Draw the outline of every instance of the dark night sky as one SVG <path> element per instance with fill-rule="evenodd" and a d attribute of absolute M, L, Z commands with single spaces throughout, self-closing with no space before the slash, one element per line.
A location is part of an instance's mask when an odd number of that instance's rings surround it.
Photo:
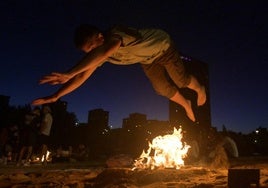
<path fill-rule="evenodd" d="M 82 23 L 95 24 L 103 30 L 116 23 L 124 24 L 135 27 L 157 27 L 166 30 L 174 39 L 180 51 L 184 53 L 209 64 L 212 125 L 221 130 L 223 124 L 230 130 L 247 133 L 258 127 L 268 127 L 268 75 L 267 71 L 268 53 L 268 28 L 267 24 L 268 14 L 267 1 L 240 1 L 240 3 L 234 1 L 190 0 L 181 1 L 165 0 L 143 1 L 139 0 L 133 1 L 127 0 L 123 1 L 115 0 L 106 1 L 84 0 L 35 0 L 31 1 L 11 0 L 0 1 L 0 18 L 1 22 L 0 39 L 0 55 L 1 65 L 0 94 L 10 96 L 10 105 L 24 105 L 39 97 L 48 95 L 56 90 L 59 86 L 38 85 L 38 81 L 42 76 L 54 71 L 63 72 L 75 64 L 84 55 L 73 46 L 73 32 L 75 27 Z M 110 112 L 110 125 L 114 127 L 120 127 L 123 119 L 131 113 L 137 112 L 147 114 L 148 119 L 168 120 L 168 101 L 154 92 L 149 82 L 143 73 L 139 65 L 123 66 L 113 65 L 106 63 L 96 71 L 94 75 L 80 88 L 61 99 L 68 102 L 68 111 L 75 113 L 81 122 L 86 122 L 88 110 L 102 108 Z"/>

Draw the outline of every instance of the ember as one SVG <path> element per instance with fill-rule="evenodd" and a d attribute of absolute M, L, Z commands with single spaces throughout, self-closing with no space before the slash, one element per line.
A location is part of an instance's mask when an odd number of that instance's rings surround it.
<path fill-rule="evenodd" d="M 144 169 L 151 168 L 149 169 L 162 168 L 173 168 L 180 169 L 184 164 L 184 160 L 183 160 L 186 156 L 189 148 L 191 147 L 185 143 L 181 141 L 183 137 L 182 130 L 181 128 L 178 129 L 174 128 L 174 130 L 173 134 L 168 134 L 163 136 L 159 136 L 155 137 L 152 141 L 152 143 L 149 142 L 149 147 L 146 153 L 143 149 L 143 151 L 139 158 L 135 160 L 133 170 L 136 169 Z"/>

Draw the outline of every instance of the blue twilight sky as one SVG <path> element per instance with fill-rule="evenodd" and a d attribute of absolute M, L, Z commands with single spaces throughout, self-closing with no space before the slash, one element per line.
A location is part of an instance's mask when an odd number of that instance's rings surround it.
<path fill-rule="evenodd" d="M 84 55 L 73 46 L 73 32 L 76 26 L 82 23 L 94 24 L 104 30 L 114 24 L 118 23 L 136 27 L 156 27 L 167 30 L 175 41 L 180 51 L 184 53 L 209 64 L 212 125 L 221 130 L 223 124 L 230 130 L 247 133 L 258 127 L 268 127 L 268 70 L 267 66 L 268 58 L 268 5 L 267 1 L 240 1 L 186 0 L 147 0 L 126 1 L 113 0 L 107 1 L 85 0 L 23 0 L 5 0 L 0 2 L 0 52 L 1 67 L 0 72 L 0 94 L 10 96 L 10 105 L 24 105 L 39 97 L 48 95 L 55 91 L 59 86 L 38 85 L 38 81 L 42 76 L 54 71 L 63 72 L 75 64 Z M 168 120 L 168 101 L 154 92 L 149 82 L 143 73 L 139 65 L 123 66 L 113 65 L 106 63 L 96 71 L 92 77 L 80 88 L 61 99 L 68 102 L 68 111 L 75 113 L 81 122 L 86 122 L 88 111 L 97 108 L 102 108 L 110 112 L 110 125 L 114 127 L 121 127 L 122 119 L 135 112 L 147 114 L 148 119 Z"/>

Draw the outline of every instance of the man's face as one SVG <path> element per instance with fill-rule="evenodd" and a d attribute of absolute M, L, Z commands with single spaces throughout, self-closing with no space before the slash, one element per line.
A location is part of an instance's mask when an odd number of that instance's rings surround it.
<path fill-rule="evenodd" d="M 88 39 L 88 41 L 82 46 L 81 50 L 86 53 L 90 52 L 90 51 L 99 46 L 103 44 L 104 40 L 104 38 L 102 34 L 101 33 L 94 35 L 92 38 Z"/>

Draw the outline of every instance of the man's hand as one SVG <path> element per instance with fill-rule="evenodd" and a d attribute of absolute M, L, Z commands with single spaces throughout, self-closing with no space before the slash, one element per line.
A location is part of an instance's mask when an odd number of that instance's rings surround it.
<path fill-rule="evenodd" d="M 44 104 L 56 102 L 58 99 L 58 98 L 52 95 L 53 96 L 49 96 L 41 98 L 35 99 L 34 102 L 33 100 L 31 104 L 34 105 L 43 105 Z"/>
<path fill-rule="evenodd" d="M 67 74 L 55 72 L 54 72 L 49 75 L 45 76 L 41 79 L 40 79 L 39 83 L 42 84 L 47 83 L 51 85 L 62 84 L 66 83 L 67 82 L 71 79 L 71 78 L 72 77 Z"/>

